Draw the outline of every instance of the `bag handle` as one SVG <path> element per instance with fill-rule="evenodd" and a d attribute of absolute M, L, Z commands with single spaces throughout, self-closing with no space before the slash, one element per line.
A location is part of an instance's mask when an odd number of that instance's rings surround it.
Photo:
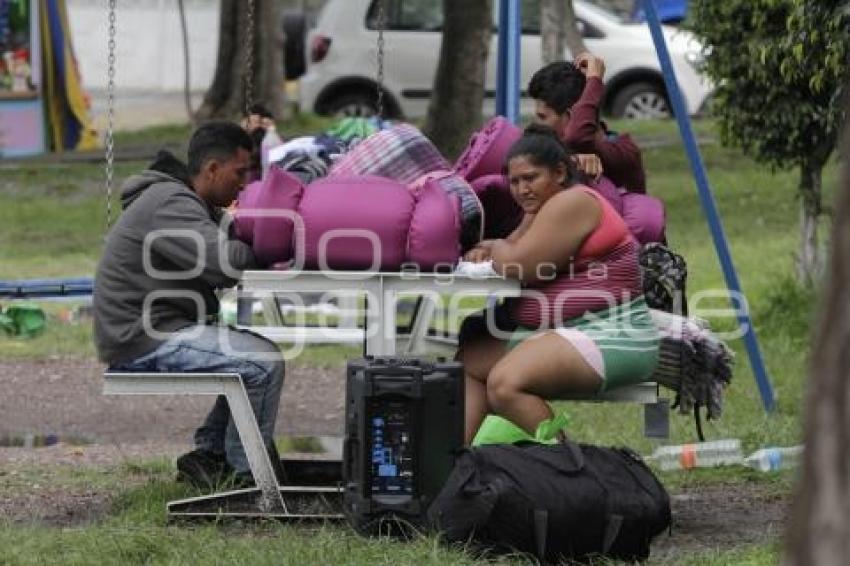
<path fill-rule="evenodd" d="M 534 531 L 537 556 L 541 561 L 544 559 L 546 553 L 548 532 L 548 511 L 544 509 L 534 508 Z"/>
<path fill-rule="evenodd" d="M 602 554 L 607 555 L 620 532 L 623 522 L 623 516 L 618 514 L 614 515 L 609 515 L 603 539 L 602 550 Z"/>

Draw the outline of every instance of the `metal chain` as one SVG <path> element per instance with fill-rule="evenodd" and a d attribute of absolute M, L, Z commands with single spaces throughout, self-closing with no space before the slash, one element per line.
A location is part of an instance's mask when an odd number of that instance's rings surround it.
<path fill-rule="evenodd" d="M 109 14 L 108 33 L 108 72 L 107 95 L 107 126 L 105 142 L 106 149 L 105 162 L 106 188 L 106 229 L 109 230 L 111 223 L 111 212 L 114 169 L 114 119 L 115 93 L 116 31 L 116 0 L 109 0 L 108 5 Z"/>
<path fill-rule="evenodd" d="M 384 77 L 384 32 L 386 23 L 385 0 L 378 0 L 377 29 L 378 27 L 377 48 L 377 74 L 376 81 L 377 85 L 376 110 L 378 119 L 382 121 L 384 114 L 384 91 L 383 87 Z"/>
<path fill-rule="evenodd" d="M 254 75 L 253 71 L 254 59 L 254 24 L 255 0 L 248 0 L 247 21 L 247 32 L 245 36 L 244 55 L 244 70 L 243 75 L 245 99 L 245 115 L 248 116 L 253 102 L 253 89 Z"/>

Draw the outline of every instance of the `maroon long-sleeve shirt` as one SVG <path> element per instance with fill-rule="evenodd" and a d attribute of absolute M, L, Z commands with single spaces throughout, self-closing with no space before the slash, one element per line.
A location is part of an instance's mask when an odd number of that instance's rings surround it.
<path fill-rule="evenodd" d="M 604 84 L 599 77 L 592 77 L 587 79 L 586 85 L 580 99 L 572 106 L 570 118 L 565 130 L 561 132 L 563 140 L 579 153 L 594 153 L 600 158 L 605 175 L 617 185 L 623 187 L 632 192 L 646 193 L 645 174 L 639 149 L 628 134 L 609 135 L 606 127 L 599 119 L 599 110 L 604 93 Z"/>

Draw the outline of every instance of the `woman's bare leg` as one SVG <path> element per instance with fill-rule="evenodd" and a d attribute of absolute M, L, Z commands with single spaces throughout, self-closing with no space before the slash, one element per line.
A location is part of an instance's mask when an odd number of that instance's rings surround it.
<path fill-rule="evenodd" d="M 491 410 L 506 418 L 533 435 L 539 423 L 554 416 L 546 399 L 556 399 L 570 394 L 595 392 L 600 388 L 601 378 L 570 342 L 553 332 L 548 332 L 538 337 L 526 340 L 509 352 L 491 369 L 486 383 L 487 401 Z"/>
<path fill-rule="evenodd" d="M 463 345 L 456 358 L 464 364 L 465 378 L 465 444 L 469 445 L 477 432 L 485 416 L 490 410 L 487 400 L 487 391 L 485 383 L 491 370 L 504 356 L 507 350 L 504 342 L 490 336 L 481 336 Z"/>

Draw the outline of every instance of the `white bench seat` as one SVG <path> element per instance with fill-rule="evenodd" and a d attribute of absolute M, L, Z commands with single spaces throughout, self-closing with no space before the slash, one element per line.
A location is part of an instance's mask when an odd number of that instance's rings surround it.
<path fill-rule="evenodd" d="M 225 395 L 229 408 L 247 457 L 254 480 L 261 492 L 260 505 L 262 511 L 270 512 L 279 511 L 286 512 L 285 504 L 281 495 L 273 467 L 264 443 L 246 391 L 240 375 L 235 373 L 165 373 L 111 372 L 104 372 L 103 394 L 111 395 Z"/>

